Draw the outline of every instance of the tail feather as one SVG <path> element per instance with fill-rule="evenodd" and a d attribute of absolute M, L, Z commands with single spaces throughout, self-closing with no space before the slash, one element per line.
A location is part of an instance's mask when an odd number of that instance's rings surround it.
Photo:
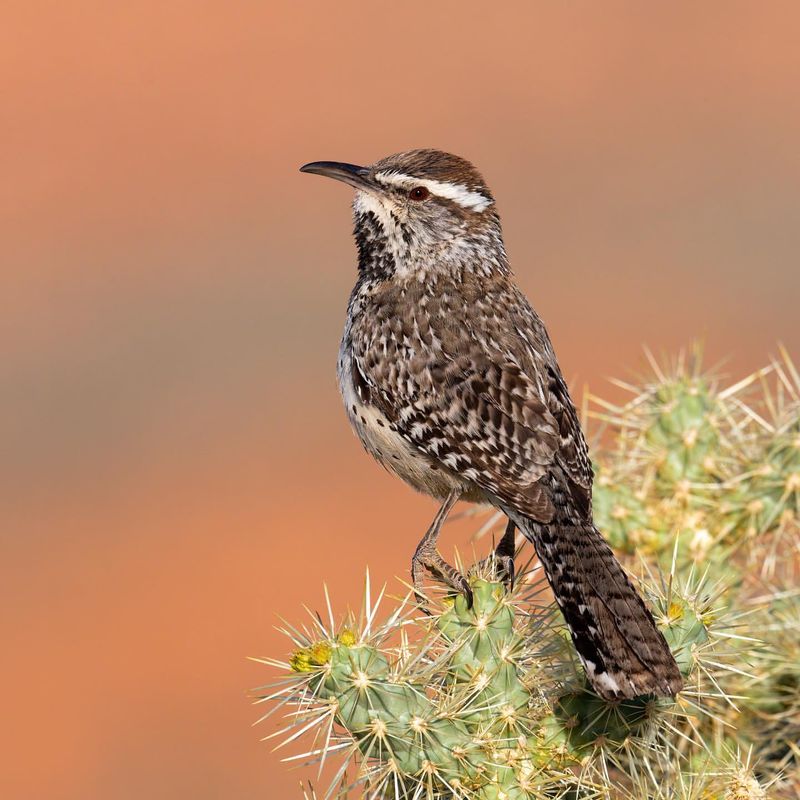
<path fill-rule="evenodd" d="M 601 696 L 608 699 L 629 698 L 645 694 L 673 696 L 682 688 L 682 677 L 674 658 L 663 636 L 656 626 L 652 616 L 603 537 L 593 524 L 554 526 L 543 525 L 527 518 L 514 520 L 534 545 L 592 687 Z"/>

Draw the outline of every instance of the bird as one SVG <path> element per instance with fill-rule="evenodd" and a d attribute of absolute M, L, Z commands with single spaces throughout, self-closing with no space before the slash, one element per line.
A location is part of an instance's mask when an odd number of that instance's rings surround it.
<path fill-rule="evenodd" d="M 494 564 L 511 581 L 517 528 L 532 543 L 566 624 L 592 690 L 607 701 L 647 695 L 674 697 L 682 688 L 681 672 L 655 620 L 592 519 L 592 467 L 584 434 L 544 323 L 514 281 L 505 247 L 496 202 L 483 177 L 467 159 L 435 149 L 415 149 L 387 156 L 368 167 L 327 160 L 302 165 L 301 172 L 329 177 L 353 187 L 354 236 L 357 250 L 357 278 L 349 299 L 337 365 L 339 386 L 349 420 L 364 447 L 376 460 L 415 489 L 442 503 L 412 556 L 411 577 L 418 592 L 426 571 L 472 600 L 468 578 L 442 558 L 436 546 L 441 527 L 458 500 L 494 506 L 508 518 L 505 533 L 497 545 Z"/>

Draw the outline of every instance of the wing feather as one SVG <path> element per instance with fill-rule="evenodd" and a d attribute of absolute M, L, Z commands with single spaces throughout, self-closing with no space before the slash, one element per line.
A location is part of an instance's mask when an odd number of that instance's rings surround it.
<path fill-rule="evenodd" d="M 429 457 L 462 474 L 498 500 L 545 524 L 554 517 L 553 472 L 566 476 L 566 490 L 582 516 L 591 510 L 591 467 L 575 409 L 555 361 L 544 326 L 520 293 L 489 297 L 486 292 L 470 297 L 463 287 L 451 293 L 441 287 L 436 291 L 438 318 L 425 314 L 419 299 L 403 295 L 401 303 L 382 302 L 379 317 L 370 319 L 370 330 L 352 338 L 353 354 L 361 377 L 369 386 L 370 397 L 398 434 Z M 470 304 L 458 315 L 441 320 L 442 302 L 448 296 L 460 296 Z M 413 324 L 407 318 L 415 303 Z"/>

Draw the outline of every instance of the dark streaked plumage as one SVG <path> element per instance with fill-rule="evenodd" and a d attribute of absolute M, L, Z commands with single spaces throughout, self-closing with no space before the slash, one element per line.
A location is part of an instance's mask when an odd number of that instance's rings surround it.
<path fill-rule="evenodd" d="M 369 453 L 417 489 L 444 501 L 443 509 L 418 547 L 411 570 L 416 584 L 422 566 L 438 574 L 450 584 L 468 591 L 464 578 L 442 560 L 434 547 L 441 523 L 458 498 L 495 505 L 533 541 L 593 687 L 604 697 L 628 697 L 648 693 L 671 695 L 681 688 L 681 677 L 671 653 L 644 604 L 593 523 L 591 511 L 592 470 L 580 424 L 543 323 L 511 279 L 494 200 L 480 174 L 466 160 L 434 150 L 418 150 L 391 156 L 367 168 L 321 161 L 303 168 L 343 180 L 357 188 L 354 210 L 360 274 L 350 299 L 338 367 L 340 385 L 350 420 Z"/>

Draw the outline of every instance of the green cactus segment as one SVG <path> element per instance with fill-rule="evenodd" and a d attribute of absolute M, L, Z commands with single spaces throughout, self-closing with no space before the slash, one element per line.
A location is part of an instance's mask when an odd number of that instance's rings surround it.
<path fill-rule="evenodd" d="M 632 736 L 643 733 L 659 707 L 657 701 L 649 697 L 641 697 L 616 703 L 609 703 L 587 689 L 562 694 L 555 703 L 551 717 L 546 721 L 545 728 L 551 744 L 560 744 L 579 755 L 596 747 L 617 748 Z"/>
<path fill-rule="evenodd" d="M 516 712 L 527 707 L 530 700 L 530 692 L 522 682 L 515 658 L 524 642 L 514 628 L 514 609 L 506 600 L 504 587 L 480 579 L 473 584 L 474 606 L 469 609 L 463 596 L 457 597 L 451 609 L 440 616 L 437 626 L 445 639 L 452 644 L 452 652 L 449 679 L 453 685 L 465 684 L 478 689 L 470 705 L 479 709 L 494 709 L 496 721 L 488 727 L 492 729 L 511 726 Z M 487 715 L 485 711 L 479 711 L 465 716 L 466 721 L 483 724 Z"/>
<path fill-rule="evenodd" d="M 503 585 L 479 580 L 473 583 L 474 604 L 471 610 L 463 597 L 457 597 L 452 607 L 439 618 L 437 627 L 450 647 L 446 695 L 460 702 L 462 719 L 473 742 L 479 743 L 479 750 L 470 760 L 478 770 L 470 776 L 472 788 L 480 790 L 478 797 L 496 797 L 501 789 L 509 797 L 527 797 L 527 791 L 535 786 L 531 776 L 536 758 L 541 761 L 542 751 L 537 751 L 531 735 L 534 723 L 529 712 L 532 696 L 517 661 L 524 647 L 524 639 L 515 628 L 514 607 L 508 602 Z"/>
<path fill-rule="evenodd" d="M 764 447 L 754 447 L 741 466 L 744 475 L 734 482 L 731 490 L 726 496 L 726 511 L 730 522 L 729 528 L 740 530 L 746 539 L 775 530 L 796 527 L 800 518 L 800 422 L 778 433 Z"/>
<path fill-rule="evenodd" d="M 696 560 L 705 558 L 716 536 L 712 511 L 718 505 L 725 475 L 720 420 L 725 418 L 725 410 L 707 379 L 701 375 L 679 373 L 649 387 L 627 408 L 620 411 L 618 423 L 619 448 L 614 458 L 608 458 L 598 467 L 594 490 L 595 520 L 615 548 L 624 552 L 652 554 L 664 562 L 672 557 L 673 546 L 677 538 L 682 558 Z"/>
<path fill-rule="evenodd" d="M 393 759 L 398 773 L 417 774 L 429 763 L 441 770 L 450 771 L 456 761 L 451 753 L 465 739 L 465 727 L 458 721 L 436 719 L 436 709 L 426 694 L 424 686 L 395 680 L 389 660 L 373 646 L 353 643 L 349 646 L 341 641 L 352 641 L 352 637 L 340 635 L 339 642 L 329 644 L 329 661 L 316 667 L 317 672 L 308 686 L 318 700 L 335 701 L 336 721 L 352 735 L 364 754 Z"/>
<path fill-rule="evenodd" d="M 718 442 L 716 403 L 705 381 L 698 377 L 688 377 L 662 383 L 652 395 L 652 420 L 645 432 L 645 443 L 654 452 L 657 480 L 669 485 L 682 481 L 706 481 L 712 469 Z"/>
<path fill-rule="evenodd" d="M 608 702 L 597 696 L 587 685 L 576 690 L 561 694 L 553 704 L 552 713 L 544 722 L 544 731 L 549 745 L 561 747 L 579 757 L 588 751 L 598 747 L 613 750 L 622 746 L 633 737 L 646 737 L 660 715 L 674 705 L 671 699 L 646 696 L 615 702 Z M 697 668 L 697 649 L 710 641 L 709 629 L 687 601 L 677 600 L 669 608 L 669 621 L 660 628 L 685 678 Z"/>
<path fill-rule="evenodd" d="M 668 611 L 669 621 L 667 625 L 662 628 L 662 632 L 673 654 L 683 676 L 687 677 L 692 671 L 696 664 L 696 650 L 709 642 L 709 632 L 707 626 L 688 603 L 677 601 L 672 603 Z"/>
<path fill-rule="evenodd" d="M 603 532 L 614 549 L 632 554 L 641 548 L 650 551 L 659 551 L 665 549 L 665 539 L 670 533 L 661 529 L 655 509 L 647 506 L 646 498 L 626 484 L 614 481 L 612 477 L 599 469 L 594 483 L 593 498 L 593 510 L 595 522 Z"/>

